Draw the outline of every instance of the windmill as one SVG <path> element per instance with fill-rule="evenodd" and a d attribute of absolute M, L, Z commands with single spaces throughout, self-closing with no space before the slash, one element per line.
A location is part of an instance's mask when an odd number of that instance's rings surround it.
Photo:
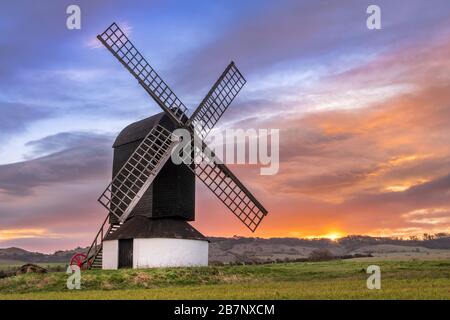
<path fill-rule="evenodd" d="M 136 267 L 208 265 L 208 240 L 187 222 L 195 220 L 195 177 L 199 178 L 233 214 L 240 219 L 245 226 L 254 232 L 268 211 L 261 204 L 228 168 L 207 146 L 203 140 L 218 121 L 244 85 L 246 81 L 234 63 L 230 63 L 189 118 L 187 114 L 187 108 L 138 51 L 121 29 L 114 23 L 96 37 L 137 80 L 144 89 L 161 108 L 163 112 L 127 126 L 119 135 L 114 143 L 113 180 L 97 200 L 108 210 L 108 214 L 87 253 L 74 256 L 71 262 L 87 268 L 101 267 L 105 269 L 114 269 L 124 267 Z M 184 128 L 202 141 L 195 151 L 206 161 L 177 165 L 168 160 L 177 141 L 172 138 L 172 132 L 178 128 Z"/>

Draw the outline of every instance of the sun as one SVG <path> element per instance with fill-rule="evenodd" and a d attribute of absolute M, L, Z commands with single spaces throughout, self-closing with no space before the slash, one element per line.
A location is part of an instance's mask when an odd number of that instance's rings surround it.
<path fill-rule="evenodd" d="M 333 241 L 335 241 L 342 237 L 342 235 L 338 232 L 333 232 L 323 235 L 323 238 L 327 238 Z"/>
<path fill-rule="evenodd" d="M 334 241 L 336 241 L 344 236 L 342 233 L 336 231 L 332 231 L 325 234 L 317 235 L 307 236 L 304 238 L 311 239 L 328 239 Z"/>

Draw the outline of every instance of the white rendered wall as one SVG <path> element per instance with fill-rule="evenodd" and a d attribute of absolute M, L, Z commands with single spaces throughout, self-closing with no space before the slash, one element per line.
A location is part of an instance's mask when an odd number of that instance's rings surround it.
<path fill-rule="evenodd" d="M 178 266 L 208 266 L 208 241 L 180 239 L 158 238 L 145 238 L 143 239 L 134 239 L 133 250 L 133 268 L 167 267 Z"/>
<path fill-rule="evenodd" d="M 118 240 L 111 240 L 103 242 L 102 261 L 102 269 L 118 269 Z"/>

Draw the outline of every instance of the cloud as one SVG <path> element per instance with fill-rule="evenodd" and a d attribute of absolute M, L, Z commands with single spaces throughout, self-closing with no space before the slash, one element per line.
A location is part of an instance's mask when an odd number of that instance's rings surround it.
<path fill-rule="evenodd" d="M 40 229 L 14 229 L 0 230 L 0 241 L 15 239 L 16 239 L 39 238 L 51 236 L 46 229 L 38 228 Z"/>
<path fill-rule="evenodd" d="M 234 59 L 246 75 L 254 79 L 270 76 L 273 70 L 284 68 L 286 72 L 292 69 L 292 63 L 307 65 L 316 63 L 327 64 L 335 64 L 340 57 L 351 56 L 350 60 L 362 56 L 368 56 L 385 51 L 387 47 L 407 43 L 411 37 L 425 39 L 437 30 L 443 30 L 443 20 L 445 15 L 429 9 L 429 5 L 420 1 L 415 1 L 407 6 L 399 2 L 383 1 L 379 4 L 383 9 L 384 32 L 373 33 L 365 27 L 366 9 L 370 2 L 366 1 L 350 1 L 345 5 L 327 1 L 317 1 L 310 3 L 295 1 L 284 1 L 268 5 L 267 3 L 249 14 L 241 16 L 204 46 L 191 53 L 185 61 L 186 67 L 185 77 L 180 78 L 180 83 L 192 88 L 214 70 L 220 71 L 220 65 Z M 448 2 L 440 1 L 434 8 L 448 7 Z M 197 75 L 196 79 L 189 79 L 193 73 Z M 394 13 L 402 12 L 401 16 Z"/>
<path fill-rule="evenodd" d="M 0 242 L 1 246 L 16 245 L 22 245 L 27 248 L 48 251 L 59 249 L 70 249 L 78 245 L 87 246 L 107 213 L 96 201 L 98 196 L 105 187 L 111 177 L 112 143 L 113 138 L 109 135 L 81 132 L 62 132 L 60 133 L 27 143 L 33 151 L 29 156 L 33 158 L 26 161 L 0 166 L 0 223 L 2 227 L 0 231 Z"/>
<path fill-rule="evenodd" d="M 103 151 L 105 145 L 110 144 L 112 140 L 112 136 L 85 132 L 63 132 L 37 140 L 30 141 L 25 145 L 32 147 L 33 151 L 32 156 L 34 157 L 41 154 L 48 154 L 71 149 L 86 149 L 91 150 L 94 148 L 98 148 Z"/>
<path fill-rule="evenodd" d="M 0 128 L 0 138 L 6 138 L 11 135 L 19 133 L 26 129 L 29 124 L 37 120 L 45 118 L 51 115 L 53 113 L 49 109 L 44 107 L 40 108 L 30 104 L 15 103 L 9 102 L 0 102 L 0 111 L 2 115 L 2 124 Z"/>
<path fill-rule="evenodd" d="M 445 31 L 436 33 L 426 41 L 422 39 L 394 45 L 383 53 L 341 72 L 324 72 L 319 85 L 306 88 L 296 83 L 291 87 L 283 87 L 283 93 L 299 91 L 298 98 L 287 101 L 274 101 L 273 97 L 279 97 L 276 87 L 267 91 L 257 100 L 241 101 L 229 109 L 219 125 L 247 128 L 280 128 L 280 173 L 267 178 L 259 176 L 255 168 L 236 168 L 237 174 L 258 196 L 270 212 L 257 233 L 263 236 L 283 235 L 289 230 L 301 236 L 327 234 L 332 230 L 344 233 L 362 233 L 378 235 L 403 235 L 450 230 L 447 210 L 436 216 L 436 208 L 445 208 L 450 205 L 448 168 L 450 164 L 450 130 L 447 119 L 450 119 L 450 95 L 448 89 L 449 51 L 448 38 Z M 220 216 L 222 228 L 198 222 L 202 227 L 216 233 L 224 232 L 227 236 L 242 232 L 239 223 L 232 223 L 230 215 Z M 429 221 L 436 222 L 427 224 L 424 216 L 414 219 L 407 217 L 407 213 L 426 209 Z M 355 91 L 361 96 L 355 101 L 333 94 L 337 92 Z M 219 206 L 200 204 L 201 210 L 218 213 L 227 211 Z M 370 88 L 386 88 L 388 93 L 375 95 L 375 99 L 367 99 Z M 322 104 L 334 99 L 332 108 L 324 108 Z"/>
<path fill-rule="evenodd" d="M 428 208 L 410 211 L 410 212 L 403 214 L 403 217 L 408 220 L 408 222 L 424 226 L 434 225 L 441 226 L 445 224 L 450 225 L 450 207 L 438 207 L 436 208 Z"/>
<path fill-rule="evenodd" d="M 195 105 L 232 58 L 249 81 L 219 123 L 217 128 L 280 128 L 280 172 L 277 176 L 261 177 L 257 166 L 233 167 L 236 174 L 270 212 L 258 231 L 257 236 L 314 235 L 331 233 L 402 234 L 448 230 L 450 145 L 448 120 L 450 116 L 448 21 L 448 1 L 438 1 L 431 6 L 423 1 L 399 2 L 381 1 L 383 25 L 381 32 L 368 31 L 365 25 L 367 1 L 352 1 L 344 5 L 325 1 L 305 3 L 296 1 L 258 2 L 258 6 L 228 1 L 213 7 L 197 4 L 196 10 L 181 3 L 136 3 L 133 7 L 125 3 L 82 2 L 83 26 L 79 33 L 65 30 L 65 1 L 55 6 L 44 3 L 24 5 L 8 4 L 0 20 L 5 32 L 14 36 L 0 38 L 1 95 L 0 106 L 4 119 L 0 131 L 3 141 L 2 160 L 15 162 L 0 166 L 0 222 L 4 238 L 1 245 L 23 245 L 28 247 L 65 248 L 89 244 L 106 213 L 95 201 L 110 178 L 112 134 L 128 123 L 160 110 L 133 79 L 105 49 L 93 50 L 85 45 L 119 15 L 133 26 L 132 39 L 154 66 L 187 104 Z M 209 235 L 250 235 L 236 218 L 199 183 L 197 190 L 197 227 Z M 45 14 L 49 19 L 34 19 Z"/>
<path fill-rule="evenodd" d="M 27 143 L 35 149 L 35 154 L 46 153 L 50 154 L 27 161 L 0 166 L 0 187 L 1 193 L 16 196 L 25 196 L 30 194 L 34 188 L 59 183 L 68 183 L 73 181 L 88 180 L 94 177 L 104 177 L 111 160 L 111 153 L 110 148 L 112 141 L 111 137 L 97 134 L 85 133 L 72 133 L 66 132 Z"/>

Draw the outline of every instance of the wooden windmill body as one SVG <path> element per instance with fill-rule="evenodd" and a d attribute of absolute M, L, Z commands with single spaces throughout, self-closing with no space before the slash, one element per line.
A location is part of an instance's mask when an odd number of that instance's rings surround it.
<path fill-rule="evenodd" d="M 201 180 L 231 212 L 237 216 L 251 231 L 255 231 L 267 211 L 239 180 L 206 145 L 203 140 L 219 119 L 245 84 L 245 80 L 233 62 L 231 62 L 193 113 L 188 117 L 186 107 L 137 50 L 120 28 L 114 23 L 97 37 L 101 42 L 138 81 L 138 82 L 161 108 L 163 112 L 129 125 L 119 134 L 114 143 L 113 180 L 99 198 L 99 202 L 108 210 L 108 214 L 84 259 L 80 263 L 82 267 L 93 268 L 113 269 L 130 267 L 137 268 L 176 266 L 200 266 L 208 264 L 208 239 L 188 223 L 195 220 L 195 177 Z M 176 164 L 170 160 L 172 150 L 178 142 L 173 137 L 173 131 L 180 128 L 187 130 L 202 143 L 195 152 L 208 161 L 197 163 L 191 162 Z"/>

